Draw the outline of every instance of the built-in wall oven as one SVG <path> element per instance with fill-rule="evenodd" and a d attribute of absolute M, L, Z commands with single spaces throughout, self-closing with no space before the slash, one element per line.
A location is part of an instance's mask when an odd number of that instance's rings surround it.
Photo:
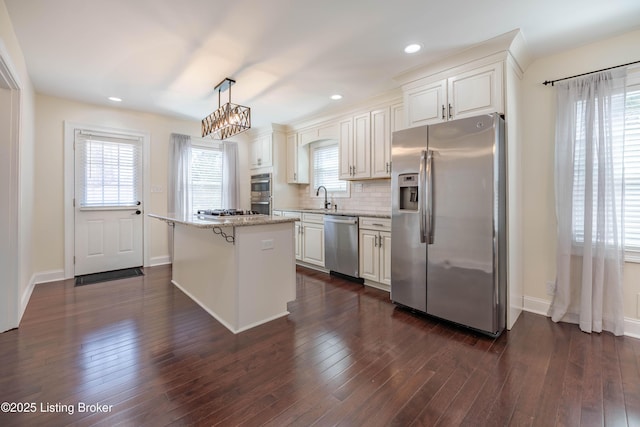
<path fill-rule="evenodd" d="M 251 175 L 251 210 L 260 213 L 260 214 L 271 215 L 272 207 L 272 174 L 270 173 Z"/>

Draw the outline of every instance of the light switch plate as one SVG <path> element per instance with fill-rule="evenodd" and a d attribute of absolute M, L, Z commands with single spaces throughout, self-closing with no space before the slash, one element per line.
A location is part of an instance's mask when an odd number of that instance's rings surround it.
<path fill-rule="evenodd" d="M 266 250 L 273 249 L 274 247 L 274 241 L 273 239 L 270 239 L 266 240 L 262 240 L 261 243 L 261 248 L 262 250 Z"/>

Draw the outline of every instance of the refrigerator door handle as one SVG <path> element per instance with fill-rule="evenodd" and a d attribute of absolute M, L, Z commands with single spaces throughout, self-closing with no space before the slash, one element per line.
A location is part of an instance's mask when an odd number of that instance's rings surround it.
<path fill-rule="evenodd" d="M 434 240 L 433 213 L 433 198 L 434 194 L 433 181 L 433 151 L 429 150 L 427 154 L 426 163 L 426 181 L 427 201 L 426 199 L 427 206 L 426 210 L 427 224 L 427 237 L 428 239 L 427 244 L 433 244 Z"/>
<path fill-rule="evenodd" d="M 426 188 L 426 175 L 427 151 L 422 149 L 421 153 L 419 169 L 418 190 L 418 211 L 420 230 L 420 243 L 426 243 L 426 210 L 425 201 L 427 197 Z"/>

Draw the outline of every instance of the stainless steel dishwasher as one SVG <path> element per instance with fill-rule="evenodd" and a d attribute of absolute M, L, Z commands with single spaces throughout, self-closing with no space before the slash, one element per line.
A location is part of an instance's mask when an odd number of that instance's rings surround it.
<path fill-rule="evenodd" d="M 358 225 L 358 217 L 334 215 L 330 215 L 324 214 L 324 221 L 325 259 L 325 267 L 330 271 L 355 278 L 359 278 Z"/>

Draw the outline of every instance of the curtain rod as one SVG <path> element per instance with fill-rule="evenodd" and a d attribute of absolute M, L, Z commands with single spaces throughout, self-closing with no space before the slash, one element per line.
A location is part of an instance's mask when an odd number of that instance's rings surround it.
<path fill-rule="evenodd" d="M 546 86 L 546 85 L 551 84 L 553 87 L 555 82 L 561 81 L 578 77 L 596 73 L 613 69 L 627 66 L 640 63 L 640 61 L 636 61 L 624 64 L 610 67 L 594 71 L 584 73 L 572 76 L 549 81 L 549 80 L 543 82 L 542 84 Z"/>

